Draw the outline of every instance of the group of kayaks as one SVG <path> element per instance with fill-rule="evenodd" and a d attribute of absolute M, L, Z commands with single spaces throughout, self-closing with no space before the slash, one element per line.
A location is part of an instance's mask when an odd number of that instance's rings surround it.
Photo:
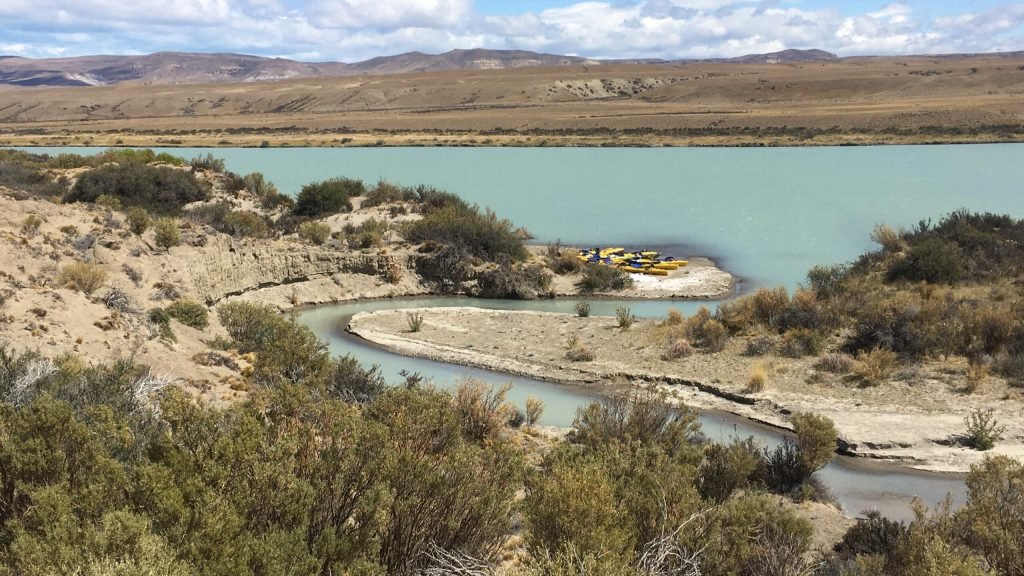
<path fill-rule="evenodd" d="M 670 272 L 687 265 L 687 260 L 677 260 L 671 256 L 662 256 L 659 252 L 646 250 L 634 252 L 627 252 L 625 248 L 618 247 L 614 248 L 604 248 L 580 249 L 577 256 L 581 261 L 619 268 L 629 273 L 659 276 L 667 276 Z"/>

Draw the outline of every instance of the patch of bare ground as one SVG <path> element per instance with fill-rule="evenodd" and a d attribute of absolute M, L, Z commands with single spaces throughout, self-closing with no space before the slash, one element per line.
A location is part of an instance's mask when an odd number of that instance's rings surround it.
<path fill-rule="evenodd" d="M 122 85 L 99 87 L 53 88 L 0 88 L 0 145 L 257 146 L 558 146 L 849 145 L 1024 141 L 1024 70 L 1024 58 L 1009 56 L 972 56 L 954 59 L 920 57 L 852 58 L 839 61 L 791 64 L 672 63 L 436 72 L 367 77 L 325 78 L 260 83 L 171 86 Z"/>
<path fill-rule="evenodd" d="M 881 386 L 867 387 L 850 376 L 839 376 L 815 368 L 816 358 L 747 357 L 745 339 L 733 338 L 720 353 L 697 353 L 676 359 L 664 358 L 665 340 L 655 321 L 640 321 L 628 330 L 619 328 L 614 318 L 582 318 L 565 314 L 479 310 L 474 308 L 419 309 L 424 321 L 420 332 L 408 333 L 405 310 L 356 314 L 349 327 L 350 332 L 399 353 L 563 383 L 609 389 L 641 381 L 659 386 L 674 398 L 696 408 L 722 410 L 787 428 L 789 412 L 806 411 L 818 413 L 833 419 L 849 453 L 870 458 L 900 460 L 915 468 L 938 471 L 964 471 L 984 454 L 955 444 L 952 440 L 965 432 L 964 417 L 974 409 L 991 409 L 1009 431 L 992 453 L 1024 457 L 1024 403 L 1017 391 L 995 376 L 971 394 L 966 394 L 967 363 L 930 361 L 902 370 Z M 750 390 L 751 372 L 763 368 L 766 378 L 759 392 Z M 594 359 L 575 362 L 567 352 L 570 347 L 586 349 Z"/>

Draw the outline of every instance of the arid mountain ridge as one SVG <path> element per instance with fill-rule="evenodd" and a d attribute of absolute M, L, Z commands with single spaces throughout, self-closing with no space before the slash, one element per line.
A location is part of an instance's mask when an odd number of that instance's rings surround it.
<path fill-rule="evenodd" d="M 311 78 L 432 72 L 455 70 L 496 70 L 535 67 L 584 66 L 610 64 L 668 64 L 689 61 L 650 59 L 604 60 L 513 50 L 470 49 L 451 51 L 436 55 L 415 52 L 374 58 L 356 63 L 324 62 L 314 63 L 239 54 L 162 52 L 142 56 L 120 55 L 104 55 L 43 59 L 33 59 L 14 56 L 0 56 L 0 84 L 20 86 L 100 86 L 129 82 L 154 85 L 252 82 Z M 736 58 L 704 61 L 711 62 L 762 63 L 785 63 L 838 60 L 836 55 L 820 50 L 791 50 L 766 54 L 755 54 Z"/>

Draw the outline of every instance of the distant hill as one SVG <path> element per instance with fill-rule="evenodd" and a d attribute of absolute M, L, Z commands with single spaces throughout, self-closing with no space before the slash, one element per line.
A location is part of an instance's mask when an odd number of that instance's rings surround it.
<path fill-rule="evenodd" d="M 727 59 L 724 61 L 739 63 L 762 63 L 767 64 L 792 63 L 822 61 L 832 61 L 839 60 L 838 56 L 832 53 L 821 50 L 813 49 L 809 50 L 788 49 L 782 51 L 764 54 L 752 54 L 734 58 Z"/>
<path fill-rule="evenodd" d="M 650 59 L 602 60 L 516 50 L 459 49 L 436 55 L 415 52 L 374 58 L 356 63 L 323 62 L 315 63 L 237 54 L 164 52 L 138 56 L 103 55 L 47 59 L 32 59 L 8 55 L 0 57 L 0 85 L 31 86 L 93 86 L 119 84 L 128 82 L 153 85 L 228 83 L 242 83 L 294 79 L 432 72 L 455 70 L 494 70 L 548 67 L 641 64 L 651 65 L 702 62 L 750 64 L 776 64 L 837 61 L 840 57 L 822 50 L 802 50 L 792 49 L 766 54 L 753 54 L 735 58 L 704 60 L 670 60 Z M 961 55 L 944 55 L 933 58 L 957 58 Z"/>

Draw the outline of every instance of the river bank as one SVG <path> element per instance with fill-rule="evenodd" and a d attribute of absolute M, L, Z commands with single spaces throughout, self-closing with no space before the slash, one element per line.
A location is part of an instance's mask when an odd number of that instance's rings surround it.
<path fill-rule="evenodd" d="M 923 366 L 882 387 L 864 388 L 814 369 L 812 359 L 752 358 L 743 355 L 744 343 L 734 339 L 722 353 L 698 354 L 679 360 L 663 360 L 654 321 L 641 321 L 627 332 L 617 328 L 614 318 L 580 318 L 565 314 L 479 310 L 473 308 L 417 309 L 424 321 L 420 332 L 409 333 L 407 311 L 383 311 L 356 315 L 348 326 L 351 332 L 397 353 L 604 390 L 639 383 L 657 385 L 674 398 L 698 409 L 721 410 L 787 429 L 790 412 L 811 411 L 833 418 L 840 433 L 844 453 L 860 457 L 898 461 L 914 469 L 961 473 L 985 454 L 958 445 L 955 438 L 964 431 L 963 417 L 974 407 L 991 408 L 1008 428 L 1007 437 L 992 453 L 1024 457 L 1024 443 L 1019 435 L 1023 414 L 1019 402 L 1011 401 L 1012 392 L 995 382 L 969 396 L 960 392 L 956 374 L 945 373 L 937 366 Z M 591 362 L 570 362 L 565 356 L 567 343 L 573 338 L 595 356 Z M 746 390 L 750 373 L 757 366 L 769 373 L 766 389 L 755 393 Z"/>

